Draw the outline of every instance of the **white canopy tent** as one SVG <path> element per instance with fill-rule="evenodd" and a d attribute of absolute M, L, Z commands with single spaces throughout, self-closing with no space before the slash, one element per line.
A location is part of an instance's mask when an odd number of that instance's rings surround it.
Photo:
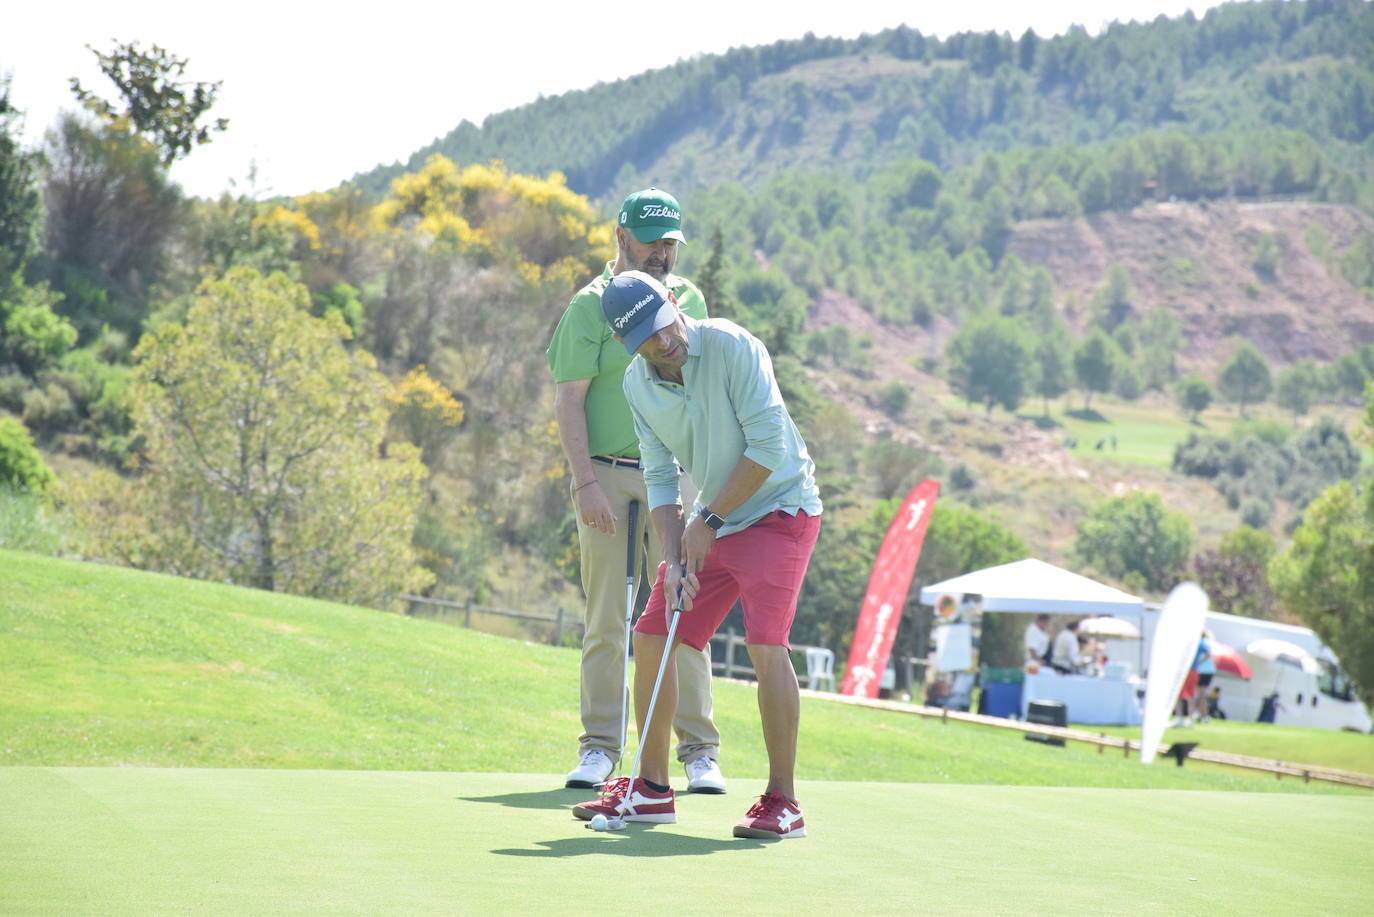
<path fill-rule="evenodd" d="M 1096 581 L 1037 559 L 1028 559 L 979 570 L 925 587 L 920 592 L 920 603 L 933 606 L 943 594 L 977 594 L 982 596 L 982 609 L 986 612 L 1008 612 L 1097 615 L 1143 615 L 1144 604 L 1142 599 Z"/>
<path fill-rule="evenodd" d="M 1027 559 L 984 569 L 927 586 L 920 591 L 920 603 L 934 606 L 942 595 L 980 595 L 983 612 L 1001 612 L 1087 616 L 1119 616 L 1141 621 L 1145 612 L 1143 599 L 1037 559 Z M 1140 722 L 1135 683 L 1122 679 L 1099 679 L 1086 676 L 1062 675 L 1046 672 L 1027 672 L 1022 690 L 1020 715 L 1026 717 L 1030 698 L 1057 700 L 1072 709 L 1078 722 L 1129 724 Z M 1143 642 L 1137 641 L 1138 655 Z"/>

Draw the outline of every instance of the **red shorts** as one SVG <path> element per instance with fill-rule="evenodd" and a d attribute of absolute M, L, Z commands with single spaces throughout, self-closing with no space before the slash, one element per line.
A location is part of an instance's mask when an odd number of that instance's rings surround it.
<path fill-rule="evenodd" d="M 776 510 L 740 531 L 718 539 L 698 576 L 701 585 L 691 610 L 682 612 L 676 634 L 685 644 L 703 650 L 737 600 L 743 604 L 747 643 L 758 645 L 781 645 L 790 649 L 788 639 L 801 585 L 819 532 L 820 518 L 800 510 L 796 516 Z M 666 605 L 663 588 L 665 566 L 661 563 L 650 599 L 634 628 L 639 633 L 667 635 Z"/>
<path fill-rule="evenodd" d="M 1199 675 L 1198 671 L 1194 669 L 1190 669 L 1186 676 L 1180 693 L 1180 697 L 1186 699 L 1191 699 L 1194 697 Z"/>

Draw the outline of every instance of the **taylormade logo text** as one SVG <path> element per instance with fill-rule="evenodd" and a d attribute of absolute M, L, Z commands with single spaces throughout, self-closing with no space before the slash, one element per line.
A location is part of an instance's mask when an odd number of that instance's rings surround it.
<path fill-rule="evenodd" d="M 614 325 L 617 330 L 621 330 L 632 320 L 635 315 L 651 302 L 658 298 L 656 293 L 651 291 L 642 299 L 638 302 L 627 312 L 614 320 Z"/>

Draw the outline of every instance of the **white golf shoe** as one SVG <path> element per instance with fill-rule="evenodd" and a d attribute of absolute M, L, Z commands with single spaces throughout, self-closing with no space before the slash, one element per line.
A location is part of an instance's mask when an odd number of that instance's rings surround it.
<path fill-rule="evenodd" d="M 582 753 L 578 766 L 566 776 L 565 788 L 596 788 L 603 785 L 614 769 L 614 763 L 608 755 L 599 749 L 592 748 Z"/>
<path fill-rule="evenodd" d="M 722 794 L 726 793 L 726 784 L 725 779 L 716 761 L 707 755 L 702 755 L 684 764 L 689 783 L 687 789 L 689 793 Z"/>

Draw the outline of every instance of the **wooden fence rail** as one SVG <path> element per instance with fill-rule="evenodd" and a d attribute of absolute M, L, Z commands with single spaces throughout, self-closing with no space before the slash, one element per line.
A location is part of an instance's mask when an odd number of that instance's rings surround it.
<path fill-rule="evenodd" d="M 399 597 L 410 604 L 406 613 L 414 615 L 416 605 L 427 605 L 463 611 L 463 627 L 471 629 L 473 613 L 489 614 L 516 619 L 552 623 L 554 627 L 549 642 L 553 645 L 563 645 L 565 632 L 571 627 L 576 629 L 580 638 L 584 633 L 584 625 L 580 616 L 569 616 L 562 606 L 558 606 L 554 614 L 540 614 L 480 605 L 471 600 L 457 601 L 404 594 Z"/>

